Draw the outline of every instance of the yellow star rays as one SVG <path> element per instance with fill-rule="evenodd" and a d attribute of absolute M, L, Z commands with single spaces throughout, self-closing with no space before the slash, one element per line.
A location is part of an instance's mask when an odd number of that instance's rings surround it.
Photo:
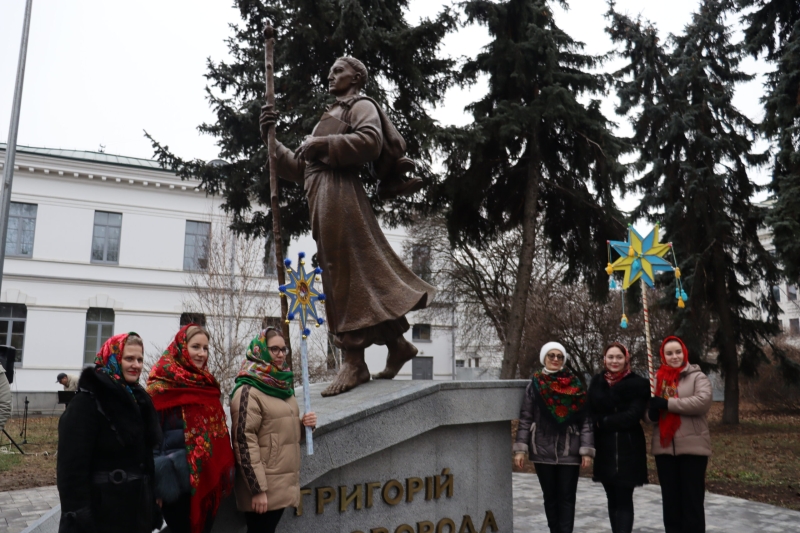
<path fill-rule="evenodd" d="M 659 228 L 657 224 L 652 231 L 644 239 L 632 226 L 628 227 L 629 235 L 628 241 L 609 241 L 609 246 L 621 256 L 615 262 L 609 263 L 606 270 L 609 275 L 616 271 L 621 271 L 624 275 L 622 289 L 627 290 L 632 284 L 641 279 L 650 287 L 654 286 L 655 273 L 661 271 L 672 271 L 676 269 L 663 257 L 671 250 L 671 243 L 659 244 Z"/>
<path fill-rule="evenodd" d="M 325 295 L 317 290 L 315 283 L 322 270 L 317 268 L 307 273 L 305 267 L 304 253 L 300 251 L 297 271 L 291 268 L 291 260 L 285 260 L 287 274 L 290 282 L 279 287 L 281 295 L 289 299 L 287 323 L 297 317 L 301 323 L 303 339 L 311 334 L 307 324 L 312 320 L 318 328 L 325 320 L 318 316 L 315 303 L 325 300 Z"/>

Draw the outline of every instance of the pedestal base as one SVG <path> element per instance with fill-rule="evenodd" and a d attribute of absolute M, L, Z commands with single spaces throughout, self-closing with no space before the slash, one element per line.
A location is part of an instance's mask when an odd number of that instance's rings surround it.
<path fill-rule="evenodd" d="M 315 455 L 302 457 L 301 484 L 303 491 L 302 509 L 287 508 L 278 527 L 278 533 L 439 533 L 512 531 L 511 438 L 510 420 L 517 418 L 527 380 L 463 382 L 403 381 L 373 381 L 345 394 L 330 398 L 319 397 L 323 384 L 312 385 L 312 407 L 319 417 L 319 428 L 314 435 Z M 214 533 L 244 532 L 243 520 L 229 509 L 218 517 Z"/>

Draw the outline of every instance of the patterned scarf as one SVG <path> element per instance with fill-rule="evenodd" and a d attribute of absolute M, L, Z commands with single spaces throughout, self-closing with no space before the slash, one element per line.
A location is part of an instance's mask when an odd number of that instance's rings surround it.
<path fill-rule="evenodd" d="M 225 417 L 220 400 L 221 392 L 218 382 L 208 370 L 200 369 L 192 363 L 188 352 L 186 330 L 196 324 L 189 324 L 181 329 L 151 371 L 147 381 L 147 389 L 157 410 L 162 411 L 180 406 L 184 423 L 184 434 L 192 491 L 190 510 L 190 523 L 193 532 L 205 532 L 208 519 L 215 516 L 222 499 L 230 493 L 232 488 L 235 463 Z"/>
<path fill-rule="evenodd" d="M 678 382 L 680 378 L 680 373 L 685 370 L 688 364 L 688 351 L 684 343 L 680 338 L 673 336 L 669 336 L 663 340 L 660 350 L 661 365 L 656 375 L 656 386 L 655 395 L 666 399 L 678 397 Z M 662 447 L 667 447 L 672 441 L 675 434 L 681 425 L 681 419 L 679 414 L 671 413 L 666 410 L 661 410 L 659 420 L 660 440 Z M 684 361 L 682 366 L 678 368 L 674 368 L 668 365 L 664 353 L 664 348 L 667 342 L 677 341 L 681 345 L 684 356 Z"/>
<path fill-rule="evenodd" d="M 587 393 L 579 378 L 567 370 L 562 370 L 554 374 L 547 374 L 541 371 L 535 373 L 532 380 L 534 386 L 548 410 L 559 425 L 568 421 L 581 412 L 587 401 Z"/>
<path fill-rule="evenodd" d="M 288 398 L 294 395 L 293 382 L 293 373 L 285 362 L 282 368 L 278 368 L 273 362 L 267 343 L 266 337 L 268 330 L 264 328 L 259 335 L 250 342 L 243 365 L 235 380 L 235 385 L 230 397 L 232 398 L 237 389 L 246 384 L 255 387 L 265 394 L 282 399 Z"/>
<path fill-rule="evenodd" d="M 114 335 L 105 342 L 96 356 L 95 361 L 96 370 L 106 374 L 114 381 L 124 388 L 133 396 L 133 391 L 130 386 L 124 378 L 121 366 L 121 360 L 126 340 L 131 335 L 139 336 L 136 332 L 132 332 Z"/>
<path fill-rule="evenodd" d="M 627 348 L 622 344 L 618 342 L 614 342 L 607 346 L 604 352 L 604 377 L 611 388 L 618 383 L 624 378 L 631 373 L 631 367 L 630 363 L 631 357 Z M 617 372 L 611 372 L 605 364 L 605 356 L 611 347 L 616 347 L 620 349 L 625 357 L 625 365 L 623 369 Z"/>

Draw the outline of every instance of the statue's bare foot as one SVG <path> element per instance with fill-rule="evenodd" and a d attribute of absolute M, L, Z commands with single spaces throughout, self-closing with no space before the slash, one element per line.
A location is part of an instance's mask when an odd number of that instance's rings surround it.
<path fill-rule="evenodd" d="M 350 390 L 370 380 L 370 374 L 366 363 L 362 361 L 356 363 L 344 361 L 340 370 L 333 381 L 321 394 L 323 397 L 334 396 Z"/>
<path fill-rule="evenodd" d="M 397 375 L 404 365 L 407 362 L 416 356 L 418 352 L 417 348 L 403 337 L 399 337 L 399 339 L 390 345 L 386 344 L 389 348 L 389 352 L 385 369 L 379 373 L 372 375 L 373 379 L 392 379 Z"/>

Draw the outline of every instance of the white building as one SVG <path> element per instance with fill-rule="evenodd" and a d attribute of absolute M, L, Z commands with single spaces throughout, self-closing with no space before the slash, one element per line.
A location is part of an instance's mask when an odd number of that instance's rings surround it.
<path fill-rule="evenodd" d="M 780 284 L 772 287 L 773 294 L 780 307 L 781 311 L 778 317 L 781 328 L 785 334 L 792 338 L 796 343 L 800 344 L 800 299 L 798 299 L 798 290 L 799 280 L 782 280 Z M 767 251 L 774 254 L 775 248 L 772 239 L 772 234 L 769 228 L 765 227 L 759 231 L 759 238 L 762 244 Z M 766 202 L 763 206 L 769 206 L 771 202 Z"/>
<path fill-rule="evenodd" d="M 146 346 L 165 348 L 179 328 L 187 293 L 187 271 L 197 267 L 214 218 L 220 214 L 220 199 L 210 198 L 193 183 L 183 181 L 153 161 L 93 152 L 17 147 L 4 276 L 0 298 L 0 345 L 11 344 L 17 348 L 16 374 L 12 388 L 18 401 L 28 395 L 32 410 L 54 409 L 58 372 L 78 374 L 112 333 L 136 331 L 143 337 Z M 449 325 L 413 324 L 414 316 L 408 316 L 414 328 L 406 334 L 420 349 L 418 361 L 406 365 L 398 378 L 420 377 L 430 379 L 452 379 L 454 366 Z M 385 347 L 371 347 L 366 354 L 371 373 L 382 370 L 385 360 Z M 304 238 L 290 248 L 290 257 L 302 249 L 311 255 L 314 251 L 313 239 Z M 404 234 L 401 230 L 387 235 L 395 250 L 401 253 Z M 6 146 L 0 144 L 0 169 Z"/>

